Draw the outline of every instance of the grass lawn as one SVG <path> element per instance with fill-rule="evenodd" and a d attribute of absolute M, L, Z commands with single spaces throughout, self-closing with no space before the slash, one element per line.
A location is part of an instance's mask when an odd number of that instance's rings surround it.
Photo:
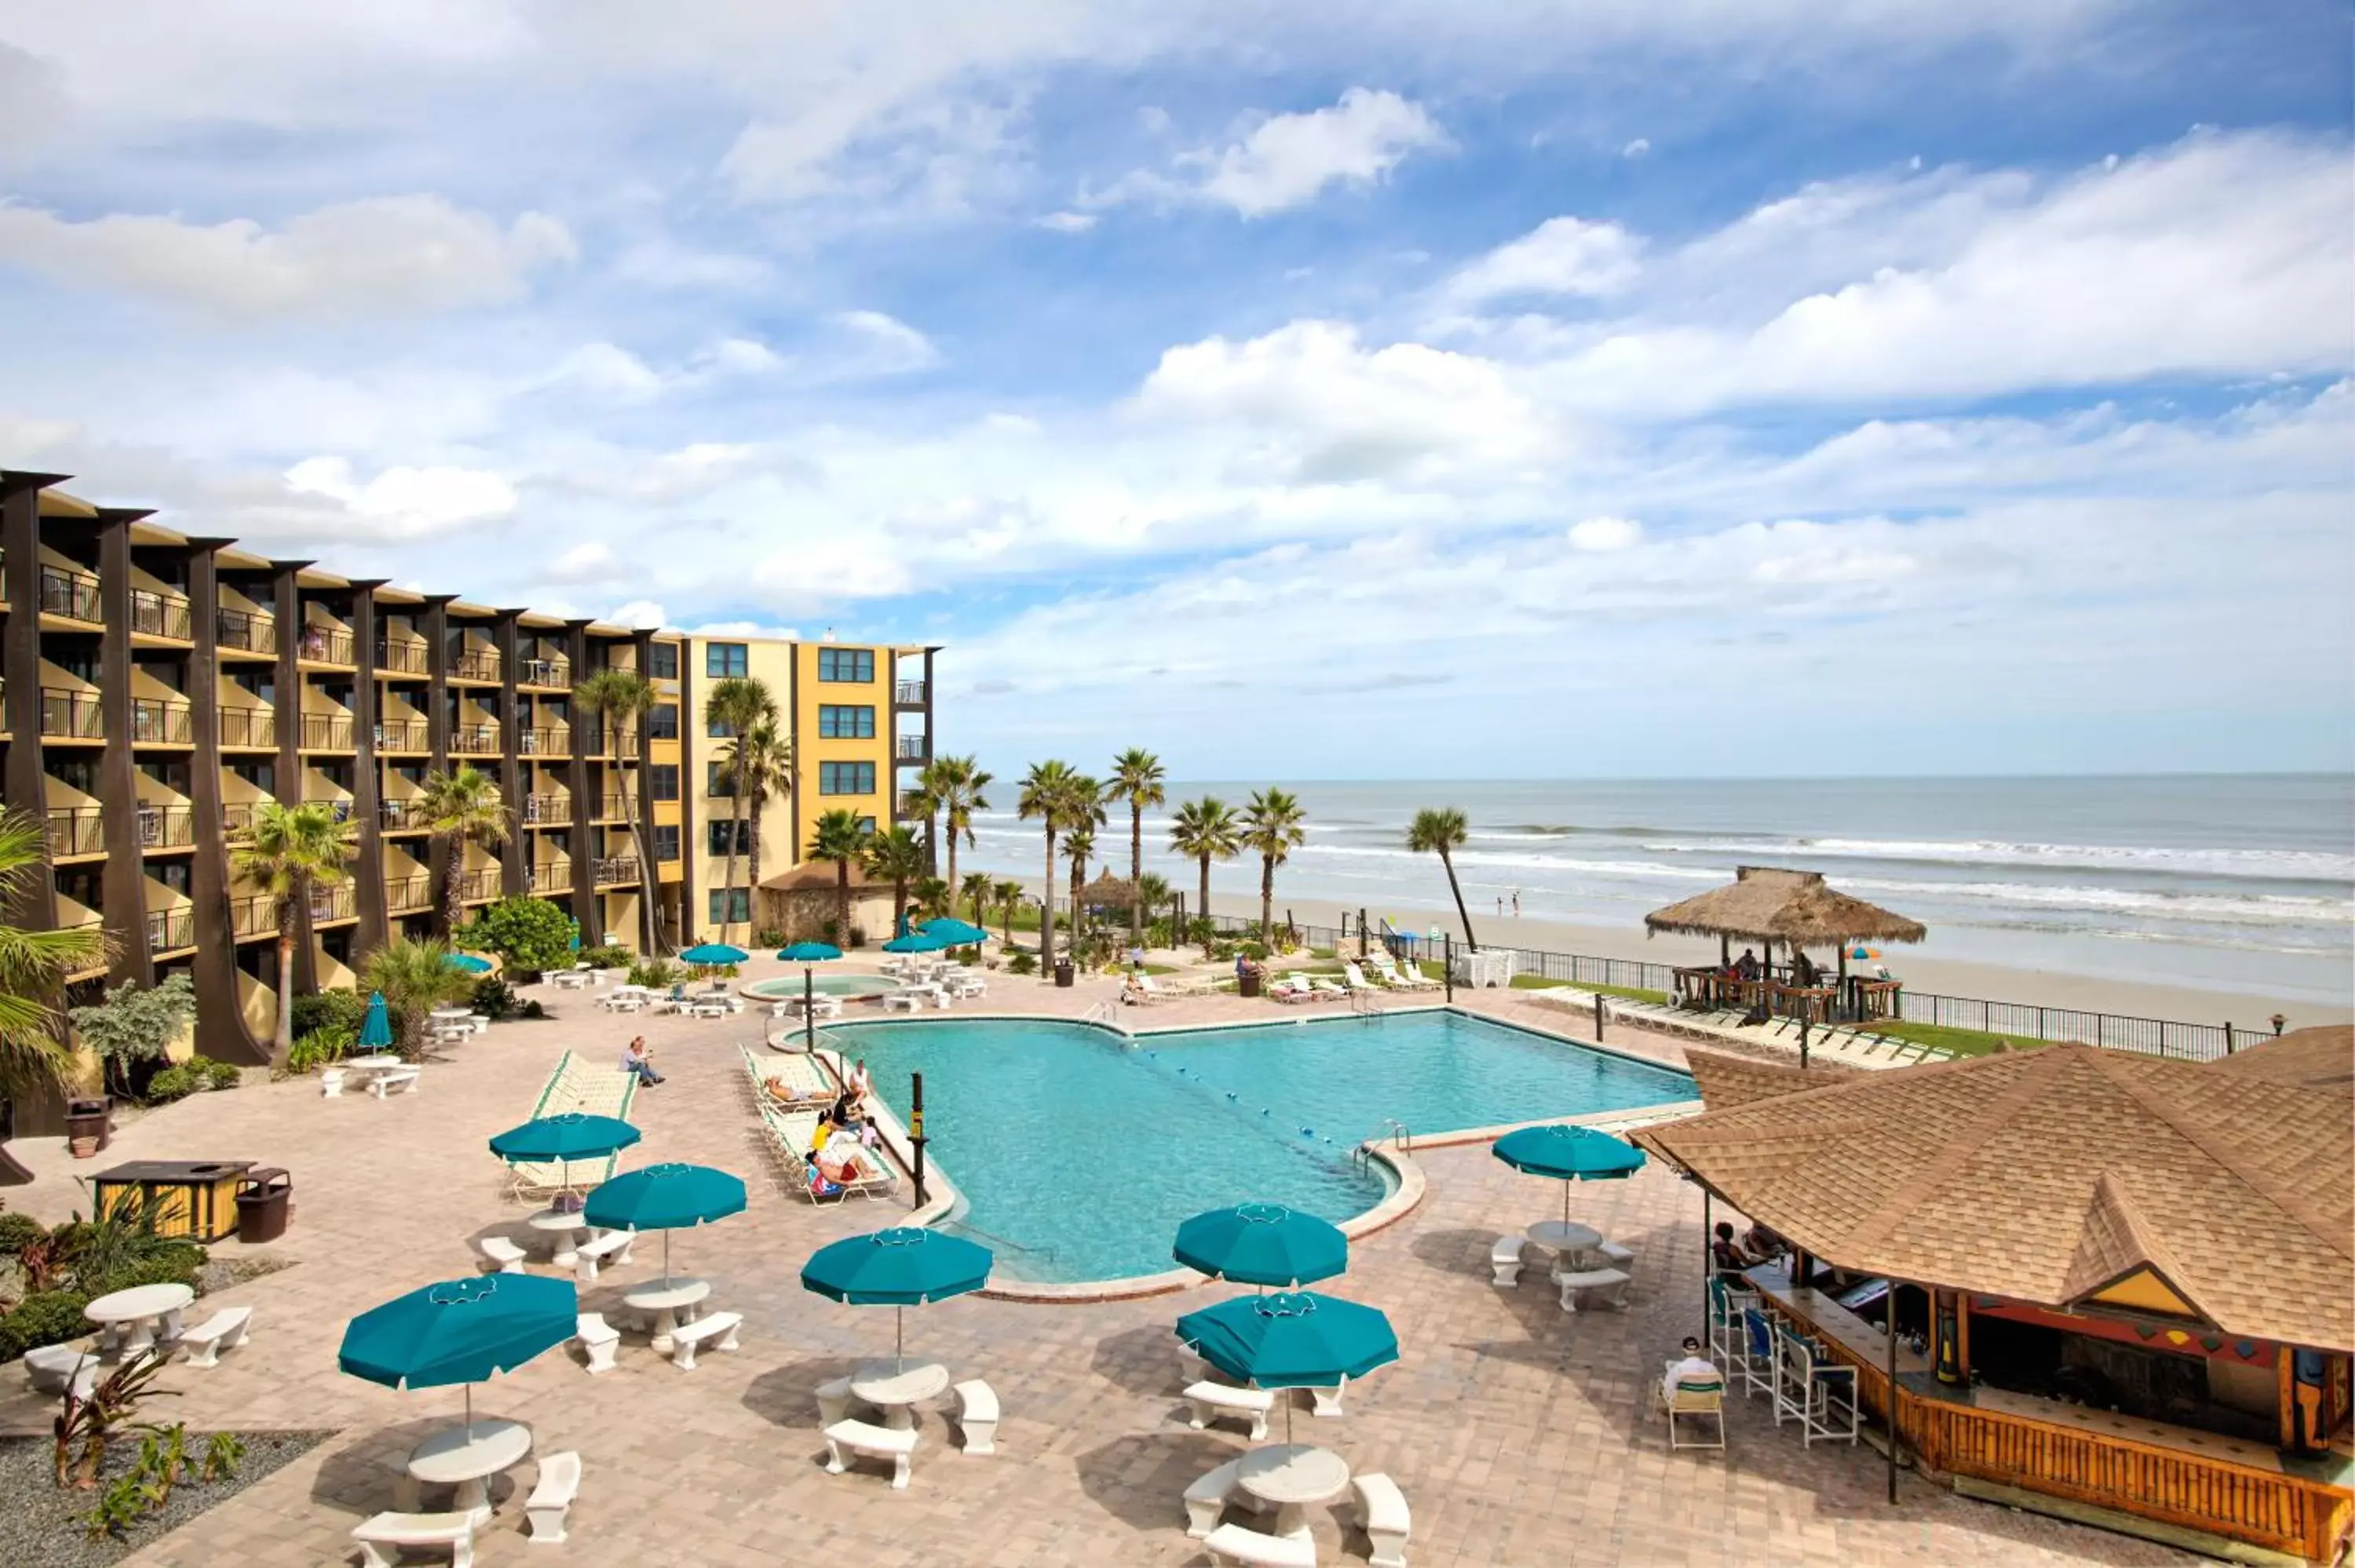
<path fill-rule="evenodd" d="M 1577 982 L 1578 989 L 1615 998 L 1666 1006 L 1668 1000 L 1665 992 L 1632 987 L 1582 982 Z M 1517 989 L 1557 989 L 1572 983 L 1532 975 L 1514 975 L 1510 984 Z"/>
<path fill-rule="evenodd" d="M 1950 1050 L 1963 1055 L 1990 1054 L 2000 1044 L 2009 1044 L 2011 1049 L 2030 1049 L 2045 1043 L 1946 1026 L 1913 1022 L 1883 1022 L 1859 1026 L 1863 1031 Z"/>

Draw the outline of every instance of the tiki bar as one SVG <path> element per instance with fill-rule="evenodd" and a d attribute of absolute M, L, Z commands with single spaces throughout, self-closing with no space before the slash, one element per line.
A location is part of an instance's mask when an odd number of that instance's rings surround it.
<path fill-rule="evenodd" d="M 1901 1461 L 1963 1493 L 2246 1561 L 2336 1562 L 2355 1521 L 2350 1381 L 2355 1318 L 2355 1031 L 2305 1030 L 2205 1065 L 2072 1044 L 1868 1074 L 1805 1070 L 1689 1051 L 1706 1112 L 1631 1136 L 1702 1187 L 1708 1205 L 1728 1204 L 1783 1244 L 1777 1260 L 1742 1270 L 1714 1267 L 1700 1298 L 1729 1388 L 1772 1389 L 1782 1420 L 1790 1356 L 1823 1383 L 1787 1402 L 1810 1436 L 1855 1440 L 1859 1417 L 1879 1424 L 1894 1500 Z"/>
<path fill-rule="evenodd" d="M 1884 975 L 1850 974 L 1851 948 L 1865 942 L 1919 943 L 1927 934 L 1922 924 L 1830 888 L 1820 873 L 1742 866 L 1734 883 L 1650 913 L 1645 920 L 1648 935 L 1665 932 L 1719 937 L 1721 950 L 1718 966 L 1681 966 L 1674 971 L 1678 1002 L 1691 1009 L 1736 1011 L 1758 1022 L 1771 1015 L 1802 1019 L 1814 1024 L 1897 1017 L 1900 984 Z M 1836 948 L 1833 966 L 1826 970 L 1806 958 L 1807 948 Z M 1747 953 L 1737 962 L 1731 949 L 1735 939 L 1763 947 L 1763 956 Z M 1786 953 L 1783 965 L 1774 962 L 1778 944 Z"/>

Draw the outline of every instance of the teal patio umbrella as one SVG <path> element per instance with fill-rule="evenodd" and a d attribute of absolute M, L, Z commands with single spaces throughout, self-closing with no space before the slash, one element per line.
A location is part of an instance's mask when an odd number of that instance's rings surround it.
<path fill-rule="evenodd" d="M 1645 1153 L 1622 1140 L 1593 1128 L 1564 1123 L 1520 1128 L 1499 1139 L 1492 1147 L 1492 1156 L 1523 1172 L 1552 1178 L 1563 1182 L 1563 1222 L 1569 1223 L 1569 1183 L 1574 1181 L 1624 1179 L 1646 1164 Z"/>
<path fill-rule="evenodd" d="M 957 944 L 947 938 L 934 936 L 926 931 L 911 933 L 896 937 L 881 944 L 881 950 L 890 953 L 916 953 L 937 952 Z"/>
<path fill-rule="evenodd" d="M 564 1186 L 569 1189 L 569 1162 L 572 1158 L 601 1159 L 640 1142 L 643 1133 L 636 1126 L 617 1118 L 573 1112 L 532 1119 L 490 1139 L 489 1149 L 508 1161 L 559 1162 L 566 1167 Z"/>
<path fill-rule="evenodd" d="M 713 967 L 742 963 L 749 956 L 744 950 L 723 943 L 705 943 L 689 948 L 678 955 L 681 961 L 692 966 Z"/>
<path fill-rule="evenodd" d="M 432 1284 L 393 1299 L 350 1320 L 339 1349 L 338 1364 L 343 1372 L 399 1390 L 464 1384 L 466 1425 L 471 1429 L 471 1386 L 525 1363 L 577 1334 L 578 1297 L 572 1281 L 528 1275 L 495 1274 Z"/>
<path fill-rule="evenodd" d="M 839 959 L 842 956 L 840 949 L 829 944 L 803 939 L 780 949 L 776 956 L 779 960 L 802 963 L 805 967 L 805 1050 L 815 1050 L 814 982 L 813 972 L 808 966 L 819 962 Z"/>
<path fill-rule="evenodd" d="M 489 960 L 473 953 L 452 953 L 445 960 L 450 968 L 470 974 L 479 975 L 488 973 L 493 967 Z"/>
<path fill-rule="evenodd" d="M 811 1255 L 800 1275 L 805 1289 L 850 1305 L 892 1305 L 895 1308 L 895 1361 L 904 1360 L 904 1308 L 978 1290 L 985 1285 L 995 1259 L 989 1248 L 924 1227 L 900 1226 L 833 1242 Z"/>
<path fill-rule="evenodd" d="M 1333 1388 L 1398 1360 L 1399 1346 L 1394 1330 L 1383 1312 L 1363 1304 L 1306 1291 L 1284 1291 L 1234 1298 L 1178 1318 L 1177 1336 L 1219 1372 L 1263 1389 Z M 1286 1442 L 1290 1441 L 1290 1402 L 1286 1401 Z"/>
<path fill-rule="evenodd" d="M 659 1230 L 664 1233 L 664 1280 L 669 1280 L 669 1231 L 701 1225 L 744 1211 L 747 1192 L 741 1179 L 712 1168 L 673 1162 L 649 1166 L 610 1179 L 589 1192 L 581 1215 L 587 1224 L 600 1228 L 633 1231 Z"/>
<path fill-rule="evenodd" d="M 1176 1262 L 1214 1277 L 1264 1287 L 1295 1287 L 1344 1273 L 1348 1264 L 1348 1241 L 1340 1231 L 1327 1221 L 1273 1203 L 1248 1202 L 1193 1215 L 1179 1225 L 1173 1253 Z"/>
<path fill-rule="evenodd" d="M 380 991 L 371 993 L 357 1044 L 364 1049 L 379 1052 L 391 1049 L 393 1043 L 389 1010 Z"/>
<path fill-rule="evenodd" d="M 974 946 L 984 942 L 989 935 L 986 930 L 962 919 L 952 916 L 943 916 L 925 923 L 919 928 L 924 936 L 941 938 L 952 946 Z"/>

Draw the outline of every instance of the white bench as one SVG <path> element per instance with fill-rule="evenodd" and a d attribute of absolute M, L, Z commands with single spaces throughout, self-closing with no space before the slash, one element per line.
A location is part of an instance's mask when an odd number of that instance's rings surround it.
<path fill-rule="evenodd" d="M 510 1274 L 524 1273 L 524 1264 L 528 1255 L 524 1248 L 509 1238 L 493 1235 L 483 1238 L 476 1244 L 485 1259 L 496 1266 L 497 1272 Z"/>
<path fill-rule="evenodd" d="M 894 991 L 884 994 L 881 999 L 885 1011 L 902 1010 L 914 1013 L 922 1010 L 923 1000 L 922 994 L 912 991 Z"/>
<path fill-rule="evenodd" d="M 1330 1388 L 1306 1387 L 1302 1390 L 1311 1396 L 1313 1416 L 1319 1418 L 1339 1418 L 1345 1415 L 1342 1401 L 1346 1380 Z"/>
<path fill-rule="evenodd" d="M 1599 1268 L 1572 1271 L 1557 1271 L 1552 1277 L 1560 1289 L 1561 1309 L 1567 1313 L 1576 1314 L 1580 1295 L 1586 1293 L 1605 1297 L 1613 1307 L 1625 1309 L 1625 1288 L 1631 1279 L 1628 1274 L 1617 1268 Z"/>
<path fill-rule="evenodd" d="M 1370 1562 L 1374 1568 L 1405 1568 L 1404 1550 L 1411 1531 L 1411 1514 L 1401 1491 L 1387 1474 L 1377 1472 L 1354 1477 L 1351 1485 L 1362 1529 L 1366 1531 L 1371 1546 Z"/>
<path fill-rule="evenodd" d="M 738 1350 L 738 1330 L 742 1321 L 741 1313 L 724 1311 L 710 1314 L 676 1329 L 673 1333 L 675 1364 L 682 1370 L 692 1370 L 696 1364 L 696 1348 L 706 1340 L 715 1340 L 713 1348 L 726 1352 Z"/>
<path fill-rule="evenodd" d="M 605 1321 L 602 1313 L 578 1313 L 576 1319 L 576 1339 L 587 1354 L 587 1370 L 591 1375 L 613 1369 L 620 1336 L 618 1330 Z"/>
<path fill-rule="evenodd" d="M 821 1428 L 829 1427 L 847 1419 L 853 1401 L 850 1377 L 843 1376 L 819 1384 L 814 1393 L 819 1408 Z"/>
<path fill-rule="evenodd" d="M 601 1266 L 609 1264 L 616 1266 L 629 1263 L 636 1233 L 629 1230 L 613 1230 L 597 1236 L 576 1248 L 576 1270 L 580 1277 L 593 1281 L 598 1277 Z"/>
<path fill-rule="evenodd" d="M 1230 1460 L 1208 1472 L 1188 1486 L 1183 1495 L 1188 1520 L 1187 1535 L 1197 1540 L 1207 1538 L 1220 1523 L 1225 1507 L 1238 1489 L 1239 1460 Z"/>
<path fill-rule="evenodd" d="M 60 1344 L 27 1349 L 22 1357 L 33 1391 L 42 1394 L 62 1395 L 77 1380 L 94 1373 L 100 1363 L 98 1358 L 76 1344 Z"/>
<path fill-rule="evenodd" d="M 531 1543 L 561 1544 L 566 1539 L 565 1526 L 569 1509 L 579 1490 L 582 1469 L 579 1453 L 569 1451 L 546 1457 L 540 1462 L 535 1485 L 525 1503 Z"/>
<path fill-rule="evenodd" d="M 1635 1260 L 1635 1255 L 1632 1249 L 1613 1241 L 1605 1240 L 1599 1243 L 1593 1250 L 1593 1255 L 1601 1259 L 1604 1266 L 1627 1270 Z"/>
<path fill-rule="evenodd" d="M 410 1513 L 387 1511 L 372 1517 L 352 1531 L 352 1538 L 360 1544 L 364 1568 L 392 1568 L 399 1548 L 451 1548 L 453 1568 L 472 1568 L 476 1516 L 470 1512 L 435 1513 Z"/>
<path fill-rule="evenodd" d="M 994 1435 L 999 1417 L 999 1408 L 995 1392 L 986 1381 L 973 1380 L 957 1383 L 954 1388 L 959 1403 L 958 1422 L 964 1436 L 963 1452 L 975 1455 L 994 1455 Z"/>
<path fill-rule="evenodd" d="M 222 1308 L 202 1323 L 184 1330 L 178 1344 L 190 1351 L 187 1365 L 208 1368 L 217 1365 L 219 1351 L 242 1347 L 249 1336 L 253 1309 L 250 1306 Z"/>
<path fill-rule="evenodd" d="M 1242 1389 L 1209 1382 L 1199 1382 L 1189 1385 L 1183 1393 L 1190 1407 L 1189 1426 L 1203 1430 L 1211 1419 L 1225 1417 L 1248 1420 L 1252 1441 L 1261 1441 L 1266 1437 L 1269 1415 L 1273 1406 L 1273 1394 L 1268 1391 Z"/>
<path fill-rule="evenodd" d="M 847 1467 L 845 1450 L 867 1457 L 891 1460 L 893 1466 L 892 1489 L 904 1490 L 909 1483 L 911 1456 L 920 1436 L 914 1428 L 895 1429 L 878 1426 L 854 1419 L 844 1419 L 826 1427 L 823 1432 L 828 1453 L 826 1470 L 831 1474 L 842 1474 Z"/>
<path fill-rule="evenodd" d="M 1286 1537 L 1264 1534 L 1236 1524 L 1221 1524 L 1204 1538 L 1204 1545 L 1216 1560 L 1266 1568 L 1316 1568 L 1316 1544 L 1313 1536 Z"/>
<path fill-rule="evenodd" d="M 1491 1248 L 1489 1255 L 1494 1285 L 1500 1288 L 1508 1288 L 1517 1286 L 1522 1266 L 1521 1258 L 1523 1237 L 1512 1234 L 1505 1234 L 1497 1237 Z"/>
<path fill-rule="evenodd" d="M 413 1094 L 419 1091 L 421 1081 L 421 1071 L 418 1066 L 411 1065 L 376 1071 L 370 1075 L 369 1093 L 381 1101 L 396 1089 Z"/>

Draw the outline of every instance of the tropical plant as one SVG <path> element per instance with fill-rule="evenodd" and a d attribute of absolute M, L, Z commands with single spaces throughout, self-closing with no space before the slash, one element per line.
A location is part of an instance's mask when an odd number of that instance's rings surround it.
<path fill-rule="evenodd" d="M 468 1002 L 471 1011 L 493 1022 L 503 1021 L 517 1014 L 522 1004 L 512 985 L 500 975 L 485 975 L 474 980 Z"/>
<path fill-rule="evenodd" d="M 1020 882 L 1009 879 L 996 881 L 990 888 L 990 895 L 1001 908 L 1003 919 L 1004 939 L 1009 946 L 1012 941 L 1014 916 L 1024 895 L 1024 887 Z"/>
<path fill-rule="evenodd" d="M 907 910 L 910 884 L 922 875 L 926 863 L 923 845 L 907 825 L 896 825 L 888 831 L 868 836 L 862 853 L 863 869 L 873 881 L 890 883 L 892 889 L 892 934 L 900 935 Z"/>
<path fill-rule="evenodd" d="M 773 797 L 790 798 L 794 783 L 793 743 L 780 728 L 774 714 L 759 718 L 730 748 L 741 779 L 749 821 L 745 832 L 748 863 L 748 906 L 755 905 L 762 874 L 762 821 L 767 803 Z"/>
<path fill-rule="evenodd" d="M 1305 842 L 1305 813 L 1296 798 L 1279 789 L 1272 788 L 1253 793 L 1241 813 L 1242 847 L 1259 854 L 1263 861 L 1261 939 L 1263 944 L 1273 940 L 1273 891 L 1275 868 L 1288 859 L 1290 851 Z"/>
<path fill-rule="evenodd" d="M 233 1433 L 215 1432 L 208 1441 L 199 1478 L 202 1483 L 210 1484 L 217 1480 L 233 1478 L 247 1452 L 245 1444 Z"/>
<path fill-rule="evenodd" d="M 975 812 L 989 809 L 982 791 L 993 781 L 993 775 L 980 768 L 975 756 L 935 758 L 920 770 L 915 780 L 914 805 L 927 821 L 927 842 L 934 842 L 935 819 L 945 828 L 945 879 L 954 886 L 958 885 L 957 855 L 960 838 L 968 847 L 975 842 L 971 822 Z"/>
<path fill-rule="evenodd" d="M 595 969 L 624 969 L 635 960 L 637 955 L 629 948 L 611 943 L 585 948 L 578 953 L 578 961 L 589 964 Z"/>
<path fill-rule="evenodd" d="M 110 1375 L 93 1384 L 87 1398 L 77 1395 L 69 1383 L 53 1423 L 53 1473 L 57 1486 L 94 1487 L 111 1437 L 117 1429 L 132 1424 L 142 1400 L 155 1393 L 170 1397 L 172 1391 L 150 1390 L 149 1385 L 169 1360 L 169 1350 L 158 1344 L 124 1359 Z"/>
<path fill-rule="evenodd" d="M 850 867 L 863 861 L 872 834 L 856 811 L 838 808 L 823 812 L 813 825 L 812 838 L 805 853 L 810 860 L 834 863 L 837 870 L 838 930 L 847 938 L 851 928 Z"/>
<path fill-rule="evenodd" d="M 364 1024 L 368 1009 L 368 999 L 352 987 L 329 988 L 297 999 L 293 1010 L 293 1028 L 298 1038 L 321 1028 L 340 1028 L 355 1038 Z"/>
<path fill-rule="evenodd" d="M 1197 860 L 1199 870 L 1199 916 L 1207 924 L 1210 914 L 1210 871 L 1212 861 L 1232 859 L 1241 849 L 1241 824 L 1229 807 L 1219 799 L 1208 797 L 1180 804 L 1175 814 L 1170 837 L 1172 852 Z M 1206 933 L 1203 938 L 1206 957 L 1209 955 L 1211 937 Z"/>
<path fill-rule="evenodd" d="M 314 887 L 348 881 L 347 863 L 357 852 L 358 823 L 337 818 L 330 802 L 315 801 L 292 806 L 273 801 L 259 805 L 251 825 L 232 842 L 231 864 L 238 877 L 272 901 L 276 912 L 277 1009 L 272 1048 L 273 1061 L 282 1066 L 293 1041 L 293 1017 L 295 937 L 298 922 Z"/>
<path fill-rule="evenodd" d="M 484 907 L 453 940 L 452 946 L 499 955 L 510 974 L 527 974 L 570 967 L 577 927 L 561 907 L 548 900 L 528 895 L 516 895 Z"/>
<path fill-rule="evenodd" d="M 1077 789 L 1083 778 L 1062 760 L 1053 759 L 1032 765 L 1022 781 L 1017 813 L 1023 819 L 1040 821 L 1045 838 L 1045 872 L 1041 894 L 1040 961 L 1050 963 L 1055 954 L 1051 895 L 1057 880 L 1057 841 L 1060 833 L 1071 824 Z"/>
<path fill-rule="evenodd" d="M 741 826 L 750 780 L 741 769 L 753 759 L 741 739 L 763 719 L 774 720 L 779 710 L 765 683 L 747 676 L 732 676 L 717 681 L 705 699 L 704 714 L 708 733 L 730 737 L 734 743 L 724 748 L 719 759 L 722 775 L 730 783 L 730 827 L 723 885 L 723 914 L 732 909 L 738 844 L 748 830 Z M 723 919 L 719 934 L 724 941 L 731 923 Z"/>
<path fill-rule="evenodd" d="M 686 975 L 686 968 L 656 956 L 634 964 L 629 969 L 625 983 L 645 989 L 662 990 L 679 982 Z"/>
<path fill-rule="evenodd" d="M 1466 844 L 1469 826 L 1465 812 L 1454 808 L 1419 810 L 1412 819 L 1406 835 L 1407 849 L 1416 853 L 1436 853 L 1441 862 L 1464 928 L 1468 948 L 1476 953 L 1478 947 L 1451 854 Z"/>
<path fill-rule="evenodd" d="M 86 927 L 36 931 L 0 924 L 0 1092 L 28 1095 L 70 1085 L 78 1070 L 76 1050 L 65 1037 L 51 1001 L 70 975 L 105 963 L 112 948 L 101 927 Z M 0 814 L 0 907 L 13 907 L 30 882 L 49 877 L 46 825 L 29 815 L 9 810 Z"/>
<path fill-rule="evenodd" d="M 956 890 L 968 903 L 973 912 L 972 924 L 977 927 L 986 927 L 986 906 L 992 896 L 994 885 L 992 877 L 986 872 L 974 872 L 966 874 Z"/>
<path fill-rule="evenodd" d="M 48 1228 L 31 1215 L 18 1212 L 0 1212 L 0 1257 L 17 1256 L 28 1243 L 46 1237 Z"/>
<path fill-rule="evenodd" d="M 82 1311 L 90 1298 L 81 1291 L 51 1287 L 35 1282 L 32 1267 L 36 1247 L 28 1245 L 22 1258 L 27 1270 L 27 1295 L 0 1319 L 0 1363 L 19 1359 L 27 1350 L 75 1340 L 91 1328 Z M 53 1261 L 62 1244 L 40 1244 L 45 1279 L 54 1279 L 58 1265 Z"/>
<path fill-rule="evenodd" d="M 155 1073 L 148 1081 L 144 1097 L 150 1105 L 169 1104 L 206 1088 L 211 1080 L 202 1068 L 185 1065 L 171 1065 Z"/>
<path fill-rule="evenodd" d="M 467 850 L 473 844 L 494 850 L 506 842 L 512 832 L 512 814 L 492 776 L 469 765 L 461 765 L 452 771 L 429 774 L 423 781 L 418 805 L 425 825 L 444 852 L 443 909 L 444 931 L 455 935 L 464 919 L 464 889 Z"/>
<path fill-rule="evenodd" d="M 197 1057 L 191 1059 L 190 1067 L 202 1067 L 207 1076 L 210 1090 L 218 1091 L 238 1087 L 243 1081 L 242 1070 L 237 1064 Z"/>
<path fill-rule="evenodd" d="M 1007 958 L 1007 969 L 1017 976 L 1026 976 L 1037 971 L 1040 963 L 1028 950 L 1016 950 Z"/>
<path fill-rule="evenodd" d="M 147 1427 L 132 1478 L 140 1484 L 144 1501 L 157 1511 L 168 1504 L 171 1491 L 189 1468 L 185 1423 Z"/>
<path fill-rule="evenodd" d="M 644 718 L 656 704 L 657 694 L 652 683 L 635 670 L 608 666 L 592 672 L 574 686 L 573 698 L 582 708 L 595 715 L 601 728 L 610 736 L 626 729 L 642 734 Z M 640 829 L 640 811 L 637 802 L 630 799 L 630 785 L 638 776 L 638 768 L 620 768 L 624 810 L 632 848 L 650 888 L 655 869 L 647 857 Z M 641 897 L 640 943 L 651 951 L 655 940 L 653 898 Z M 609 744 L 604 750 L 616 750 Z"/>
<path fill-rule="evenodd" d="M 1175 895 L 1168 881 L 1157 874 L 1146 872 L 1136 878 L 1139 906 L 1149 919 L 1165 907 L 1174 906 Z"/>
<path fill-rule="evenodd" d="M 134 980 L 107 990 L 99 1004 L 71 1009 L 69 1015 L 83 1044 L 94 1050 L 101 1059 L 102 1075 L 108 1085 L 128 1097 L 132 1065 L 163 1060 L 169 1046 L 183 1037 L 195 1018 L 197 1005 L 193 982 L 186 973 L 173 973 L 151 989 L 142 990 Z"/>
<path fill-rule="evenodd" d="M 123 1538 L 148 1512 L 152 1502 L 146 1487 L 136 1475 L 121 1476 L 100 1491 L 92 1508 L 78 1517 L 84 1525 L 86 1539 L 94 1543 Z"/>
<path fill-rule="evenodd" d="M 1086 868 L 1094 848 L 1094 834 L 1092 827 L 1083 824 L 1071 828 L 1065 838 L 1064 853 L 1070 863 L 1071 928 L 1067 938 L 1067 947 L 1074 947 L 1085 931 L 1083 895 Z"/>
<path fill-rule="evenodd" d="M 914 908 L 926 920 L 940 918 L 953 913 L 951 885 L 945 878 L 935 876 L 923 876 L 911 885 L 911 897 Z"/>
<path fill-rule="evenodd" d="M 306 1074 L 341 1061 L 357 1044 L 357 1031 L 339 1024 L 326 1024 L 302 1034 L 290 1049 L 282 1066 L 283 1072 L 293 1075 Z"/>
<path fill-rule="evenodd" d="M 1131 945 L 1135 946 L 1144 916 L 1142 850 L 1144 815 L 1146 809 L 1166 803 L 1165 768 L 1156 755 L 1140 747 L 1131 747 L 1115 757 L 1105 793 L 1107 800 L 1127 802 L 1132 821 L 1130 881 L 1140 892 L 1131 906 Z"/>
<path fill-rule="evenodd" d="M 442 939 L 400 937 L 380 945 L 368 956 L 361 979 L 366 989 L 382 995 L 393 1020 L 396 1045 L 404 1059 L 415 1061 L 423 1055 L 427 1016 L 436 1008 L 474 998 L 479 978 L 453 966 L 451 947 Z"/>

